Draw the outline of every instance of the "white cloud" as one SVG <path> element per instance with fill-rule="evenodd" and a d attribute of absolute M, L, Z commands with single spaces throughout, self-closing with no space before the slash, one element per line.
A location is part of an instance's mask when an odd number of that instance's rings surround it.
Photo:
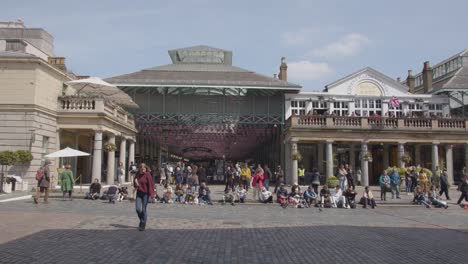
<path fill-rule="evenodd" d="M 288 79 L 297 80 L 319 80 L 329 75 L 334 72 L 327 63 L 314 63 L 306 60 L 302 61 L 292 62 L 288 63 Z"/>
<path fill-rule="evenodd" d="M 322 30 L 315 28 L 303 28 L 297 31 L 287 32 L 286 32 L 281 35 L 282 41 L 287 45 L 302 45 L 307 43 L 311 41 L 314 37 L 315 36 L 322 31 Z"/>
<path fill-rule="evenodd" d="M 354 56 L 360 53 L 361 51 L 370 41 L 367 37 L 361 34 L 357 33 L 351 33 L 344 36 L 338 40 L 327 45 L 321 48 L 313 49 L 306 54 L 310 56 L 323 57 L 329 58 L 332 57 L 347 57 Z"/>

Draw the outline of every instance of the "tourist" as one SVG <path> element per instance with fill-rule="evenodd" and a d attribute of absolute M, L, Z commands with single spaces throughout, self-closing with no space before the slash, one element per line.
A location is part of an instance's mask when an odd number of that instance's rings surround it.
<path fill-rule="evenodd" d="M 415 167 L 412 167 L 411 173 L 410 173 L 412 185 L 411 186 L 411 193 L 413 193 L 415 189 L 418 184 L 418 173 Z"/>
<path fill-rule="evenodd" d="M 205 182 L 202 182 L 199 189 L 199 199 L 203 202 L 208 204 L 209 205 L 213 205 L 213 204 L 211 200 L 211 192 L 209 188 L 210 187 L 207 187 Z"/>
<path fill-rule="evenodd" d="M 284 179 L 284 174 L 282 169 L 280 165 L 278 165 L 276 170 L 274 174 L 275 174 L 275 186 L 274 193 L 276 193 L 280 185 L 283 183 Z"/>
<path fill-rule="evenodd" d="M 174 169 L 172 165 L 171 164 L 167 164 L 166 167 L 166 173 L 167 171 L 166 175 L 167 181 L 169 184 L 174 184 L 175 180 L 174 173 Z"/>
<path fill-rule="evenodd" d="M 299 169 L 298 167 L 298 176 L 299 184 L 301 185 L 305 185 L 305 170 L 303 165 L 300 165 Z"/>
<path fill-rule="evenodd" d="M 294 208 L 297 208 L 299 204 L 299 200 L 301 195 L 300 192 L 300 188 L 298 184 L 296 183 L 294 183 L 291 188 L 291 192 L 288 195 L 289 204 L 293 205 Z"/>
<path fill-rule="evenodd" d="M 449 185 L 447 171 L 448 170 L 444 169 L 441 175 L 440 180 L 440 190 L 439 195 L 441 196 L 445 192 L 446 200 L 450 200 L 449 193 Z"/>
<path fill-rule="evenodd" d="M 400 185 L 400 176 L 397 170 L 397 168 L 394 168 L 392 172 L 391 172 L 389 176 L 390 180 L 390 184 L 392 196 L 392 200 L 393 199 L 395 198 L 395 192 L 396 194 L 396 198 L 398 199 L 400 199 L 399 193 Z"/>
<path fill-rule="evenodd" d="M 222 198 L 223 200 L 222 204 L 225 205 L 226 202 L 230 202 L 232 206 L 233 205 L 234 207 L 235 203 L 234 205 L 234 200 L 235 200 L 233 192 L 232 193 L 231 189 L 227 189 L 224 194 Z"/>
<path fill-rule="evenodd" d="M 341 204 L 342 207 L 345 207 L 345 201 L 342 190 L 341 189 L 340 185 L 337 185 L 333 192 L 331 194 L 331 198 L 333 205 L 334 208 L 338 208 Z"/>
<path fill-rule="evenodd" d="M 460 197 L 457 202 L 462 208 L 463 206 L 461 203 L 463 199 L 468 202 L 468 174 L 465 174 L 461 184 L 459 185 L 459 189 L 458 189 L 461 193 Z M 464 205 L 465 207 L 468 205 Z"/>
<path fill-rule="evenodd" d="M 288 198 L 288 193 L 286 189 L 284 184 L 282 183 L 278 189 L 277 194 L 277 201 L 278 203 L 282 203 L 282 201 Z"/>
<path fill-rule="evenodd" d="M 367 207 L 369 204 L 372 208 L 373 210 L 376 206 L 376 203 L 371 190 L 370 190 L 369 186 L 366 186 L 365 189 L 363 196 L 363 208 L 367 208 Z"/>
<path fill-rule="evenodd" d="M 380 177 L 379 181 L 381 190 L 381 201 L 386 201 L 386 193 L 389 188 L 390 190 L 390 179 L 388 175 L 386 170 L 383 170 L 383 172 Z"/>
<path fill-rule="evenodd" d="M 173 193 L 172 187 L 167 183 L 164 185 L 163 196 L 161 200 L 161 203 L 173 203 L 172 197 Z"/>
<path fill-rule="evenodd" d="M 149 200 L 154 198 L 155 194 L 154 193 L 154 185 L 152 177 L 148 168 L 146 164 L 142 163 L 140 166 L 139 172 L 136 176 L 135 180 L 135 184 L 137 187 L 136 201 L 135 205 L 136 207 L 136 211 L 140 221 L 139 226 L 139 231 L 144 231 L 146 227 L 147 219 L 147 205 Z"/>
<path fill-rule="evenodd" d="M 439 167 L 440 166 L 436 166 L 436 168 L 433 174 L 433 176 L 431 180 L 432 186 L 433 186 L 435 187 L 435 191 L 439 191 L 440 190 L 440 186 L 441 176 L 443 172 Z"/>
<path fill-rule="evenodd" d="M 269 192 L 269 183 L 270 181 L 273 177 L 273 175 L 270 169 L 266 163 L 264 166 L 264 176 L 263 185 Z"/>
<path fill-rule="evenodd" d="M 240 165 L 239 164 L 235 164 L 233 172 L 234 176 L 234 180 L 233 183 L 235 188 L 233 189 L 236 189 L 236 187 L 241 185 L 240 175 L 241 171 Z"/>
<path fill-rule="evenodd" d="M 260 196 L 262 187 L 263 187 L 264 171 L 259 163 L 258 166 L 254 174 L 253 179 L 252 185 L 253 189 L 253 199 L 256 200 L 260 200 Z"/>
<path fill-rule="evenodd" d="M 123 164 L 123 162 L 119 162 L 117 169 L 117 171 L 118 181 L 120 185 L 124 184 L 125 180 L 125 170 Z"/>
<path fill-rule="evenodd" d="M 311 178 L 311 186 L 312 186 L 315 193 L 317 194 L 318 192 L 318 188 L 320 184 L 320 175 L 317 169 L 315 167 L 312 171 Z"/>
<path fill-rule="evenodd" d="M 166 174 L 164 166 L 166 164 L 162 164 L 160 168 L 159 168 L 160 184 L 159 182 L 160 186 L 161 186 L 166 183 Z"/>
<path fill-rule="evenodd" d="M 72 198 L 72 194 L 74 186 L 74 180 L 73 173 L 71 170 L 71 165 L 69 164 L 68 163 L 65 167 L 65 171 L 63 171 L 60 175 L 61 186 L 61 190 L 63 194 L 63 200 L 65 200 L 65 196 L 68 192 L 68 197 L 71 202 Z"/>
<path fill-rule="evenodd" d="M 422 189 L 421 191 L 423 192 L 427 192 L 428 178 L 426 173 L 425 173 L 422 168 L 419 174 L 418 181 L 418 182 Z"/>
<path fill-rule="evenodd" d="M 119 188 L 119 191 L 117 200 L 120 202 L 121 202 L 121 201 L 126 199 L 128 195 L 127 187 L 123 187 Z"/>
<path fill-rule="evenodd" d="M 353 186 L 348 186 L 348 188 L 343 194 L 343 195 L 345 198 L 345 204 L 346 202 L 345 208 L 352 208 L 352 209 L 356 208 L 355 197 L 357 193 L 355 191 L 352 187 Z"/>
<path fill-rule="evenodd" d="M 188 203 L 192 204 L 194 202 L 195 194 L 193 190 L 191 185 L 189 184 L 188 184 L 185 192 L 186 196 L 185 194 L 185 201 L 186 205 Z"/>
<path fill-rule="evenodd" d="M 182 185 L 183 183 L 183 177 L 181 169 L 179 166 L 177 166 L 174 174 L 175 178 L 175 182 L 177 186 L 179 184 Z"/>
<path fill-rule="evenodd" d="M 339 169 L 338 170 L 338 175 L 339 183 L 341 190 L 345 189 L 346 187 L 346 176 L 348 172 L 347 171 L 344 167 L 344 165 L 340 165 Z M 327 177 L 329 176 L 331 175 L 327 175 Z"/>
<path fill-rule="evenodd" d="M 251 172 L 250 168 L 249 168 L 247 163 L 244 163 L 244 167 L 241 170 L 241 175 L 240 173 L 243 188 L 247 193 L 250 186 L 250 182 L 252 177 L 251 176 Z"/>
<path fill-rule="evenodd" d="M 410 195 L 412 191 L 412 181 L 411 172 L 412 172 L 410 167 L 408 167 L 405 174 L 405 190 L 408 195 Z"/>
<path fill-rule="evenodd" d="M 101 184 L 100 184 L 98 179 L 96 178 L 92 184 L 90 185 L 90 189 L 88 193 L 86 193 L 85 198 L 88 199 L 94 200 L 99 199 L 101 188 Z"/>
<path fill-rule="evenodd" d="M 192 188 L 193 188 L 195 193 L 198 192 L 199 182 L 198 171 L 198 167 L 194 165 L 192 170 L 191 179 Z"/>
<path fill-rule="evenodd" d="M 44 203 L 48 203 L 49 190 L 50 180 L 50 170 L 49 166 L 51 162 L 47 160 L 43 166 L 39 168 L 37 172 L 36 173 L 36 177 L 37 183 L 36 192 L 34 197 L 34 203 L 38 205 L 38 201 L 40 198 L 40 194 L 44 192 Z"/>
<path fill-rule="evenodd" d="M 238 201 L 240 202 L 238 203 L 244 203 L 247 195 L 247 193 L 243 186 L 239 186 L 236 192 Z"/>
<path fill-rule="evenodd" d="M 348 186 L 352 186 L 353 190 L 355 190 L 355 186 L 354 181 L 352 168 L 348 165 L 350 164 L 346 164 L 345 166 L 345 170 L 347 171 L 346 175 L 346 179 L 348 184 Z"/>
<path fill-rule="evenodd" d="M 438 199 L 438 196 L 436 191 L 436 187 L 433 185 L 431 185 L 430 190 L 428 193 L 428 199 L 429 201 L 434 207 L 439 208 L 443 208 L 447 209 L 448 207 L 447 203 Z"/>
<path fill-rule="evenodd" d="M 273 199 L 272 193 L 266 189 L 266 187 L 264 186 L 261 191 L 260 200 L 263 203 L 272 203 Z"/>
<path fill-rule="evenodd" d="M 234 191 L 234 172 L 231 166 L 229 165 L 228 164 L 225 174 L 226 178 L 226 181 L 225 190 L 223 191 L 227 192 L 229 190 Z"/>
<path fill-rule="evenodd" d="M 303 196 L 305 200 L 308 205 L 309 206 L 313 204 L 316 204 L 317 194 L 314 190 L 314 189 L 316 189 L 311 186 L 309 186 L 307 190 L 304 192 Z"/>
<path fill-rule="evenodd" d="M 320 207 L 325 208 L 331 208 L 332 206 L 332 204 L 331 195 L 327 185 L 324 185 L 320 191 L 320 199 L 321 197 Z"/>
<path fill-rule="evenodd" d="M 427 207 L 425 208 L 431 208 L 431 207 L 429 203 L 428 198 L 426 196 L 424 190 L 423 192 L 423 187 L 419 186 L 417 186 L 415 192 L 416 193 L 415 198 L 417 204 L 423 204 Z"/>
<path fill-rule="evenodd" d="M 175 193 L 175 202 L 177 202 L 182 203 L 184 200 L 184 192 L 183 187 L 181 183 L 178 183 L 176 186 L 174 193 Z"/>

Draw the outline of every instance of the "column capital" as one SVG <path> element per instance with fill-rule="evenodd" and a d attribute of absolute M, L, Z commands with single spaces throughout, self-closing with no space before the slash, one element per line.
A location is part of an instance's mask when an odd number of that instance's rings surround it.
<path fill-rule="evenodd" d="M 437 142 L 432 142 L 432 145 L 440 145 L 440 142 L 436 141 Z"/>
<path fill-rule="evenodd" d="M 326 143 L 333 143 L 336 141 L 329 139 L 325 140 Z"/>
<path fill-rule="evenodd" d="M 396 143 L 400 145 L 401 143 L 403 145 L 409 143 L 405 141 L 400 141 Z"/>
<path fill-rule="evenodd" d="M 292 143 L 298 143 L 299 141 L 299 139 L 294 137 L 290 139 L 289 142 Z"/>

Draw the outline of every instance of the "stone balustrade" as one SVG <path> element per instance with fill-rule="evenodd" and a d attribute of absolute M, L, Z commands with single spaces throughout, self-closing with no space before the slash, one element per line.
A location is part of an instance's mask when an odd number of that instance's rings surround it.
<path fill-rule="evenodd" d="M 289 118 L 286 125 L 290 128 L 312 128 L 335 129 L 388 130 L 419 130 L 452 131 L 466 131 L 468 127 L 468 120 L 463 119 L 443 118 L 439 119 L 421 118 L 402 118 L 380 117 L 357 117 L 335 116 L 313 116 L 315 115 L 299 116 L 296 115 Z"/>
<path fill-rule="evenodd" d="M 135 123 L 133 116 L 122 108 L 114 104 L 107 102 L 102 98 L 96 97 L 96 98 L 68 96 L 59 97 L 58 102 L 58 113 L 89 113 L 100 114 L 104 113 L 106 116 L 110 117 L 118 122 L 134 127 Z"/>

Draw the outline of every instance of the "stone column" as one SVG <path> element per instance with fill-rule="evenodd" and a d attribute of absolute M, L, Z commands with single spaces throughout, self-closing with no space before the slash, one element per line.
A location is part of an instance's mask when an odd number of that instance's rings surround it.
<path fill-rule="evenodd" d="M 385 114 L 389 113 L 389 105 L 387 101 L 385 102 L 382 100 L 381 116 L 386 117 L 384 116 L 388 116 Z"/>
<path fill-rule="evenodd" d="M 398 163 L 397 161 L 398 167 L 405 167 L 405 162 L 404 162 L 401 160 L 404 154 L 405 154 L 404 145 L 406 143 L 399 142 L 398 145 L 397 155 Z"/>
<path fill-rule="evenodd" d="M 102 160 L 102 142 L 103 132 L 101 131 L 95 131 L 94 142 L 93 154 L 92 175 L 93 181 L 97 178 L 100 182 L 101 180 Z"/>
<path fill-rule="evenodd" d="M 129 164 L 129 167 L 132 162 L 135 163 L 135 142 L 134 140 L 130 140 L 129 145 L 129 161 L 128 166 Z"/>
<path fill-rule="evenodd" d="M 368 186 L 369 184 L 369 182 L 368 161 L 364 159 L 364 155 L 368 152 L 368 148 L 367 141 L 366 143 L 365 141 L 361 143 L 361 165 L 362 181 L 362 185 L 364 186 Z"/>
<path fill-rule="evenodd" d="M 447 171 L 448 179 L 449 184 L 453 186 L 454 178 L 453 159 L 453 145 L 446 145 L 446 167 Z"/>
<path fill-rule="evenodd" d="M 318 164 L 318 168 L 317 168 L 320 173 L 320 174 L 324 174 L 323 163 L 324 165 L 324 143 L 320 142 L 319 144 L 318 142 L 317 154 Z M 467 145 L 468 147 L 468 144 Z"/>
<path fill-rule="evenodd" d="M 327 141 L 326 144 L 326 172 L 325 177 L 327 178 L 331 176 L 334 176 L 333 169 L 333 141 Z"/>
<path fill-rule="evenodd" d="M 414 163 L 416 166 L 421 164 L 421 145 L 417 144 L 415 146 L 415 158 Z"/>
<path fill-rule="evenodd" d="M 115 151 L 110 151 L 108 152 L 107 163 L 107 178 L 106 183 L 109 184 L 114 184 L 115 180 Z M 110 134 L 109 136 L 108 143 L 114 144 L 115 146 L 115 136 L 114 134 Z"/>
<path fill-rule="evenodd" d="M 384 169 L 386 169 L 390 166 L 389 155 L 389 145 L 384 143 L 383 148 L 383 165 Z"/>
<path fill-rule="evenodd" d="M 351 116 L 355 111 L 355 101 L 353 100 L 354 101 L 350 101 L 348 104 L 348 116 Z"/>
<path fill-rule="evenodd" d="M 439 165 L 439 158 L 438 149 L 439 143 L 437 142 L 433 142 L 432 145 L 432 168 L 431 168 L 434 173 L 436 169 Z"/>
<path fill-rule="evenodd" d="M 356 164 L 355 159 L 355 146 L 353 142 L 350 146 L 350 151 L 349 164 L 354 172 L 355 174 L 356 170 L 355 165 Z"/>
<path fill-rule="evenodd" d="M 291 182 L 289 183 L 293 184 L 298 183 L 298 161 L 294 159 L 291 158 L 292 162 L 291 171 Z M 291 144 L 291 157 L 298 151 L 297 146 L 297 141 L 293 141 L 292 139 Z"/>
<path fill-rule="evenodd" d="M 126 140 L 123 136 L 121 139 L 119 158 L 119 162 L 122 162 L 124 170 L 125 172 L 126 170 Z"/>

